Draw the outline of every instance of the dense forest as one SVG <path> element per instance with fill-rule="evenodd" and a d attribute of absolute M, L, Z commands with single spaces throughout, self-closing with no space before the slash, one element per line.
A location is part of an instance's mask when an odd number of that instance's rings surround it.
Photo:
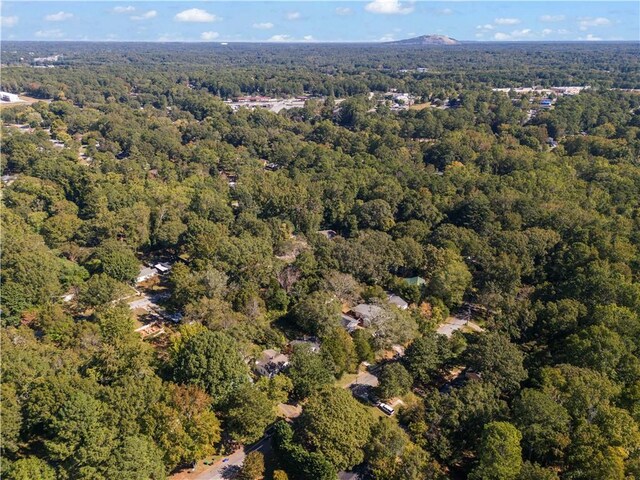
<path fill-rule="evenodd" d="M 468 44 L 452 47 L 344 46 L 19 43 L 3 42 L 2 89 L 42 101 L 2 108 L 1 433 L 2 477 L 7 479 L 160 480 L 197 462 L 198 468 L 266 438 L 269 452 L 251 451 L 233 473 L 239 479 L 332 480 L 349 471 L 369 480 L 640 480 L 640 94 L 640 61 L 636 44 Z M 492 91 L 492 87 L 590 85 L 577 95 L 553 96 L 553 106 L 531 113 L 530 95 Z M 232 110 L 225 99 L 256 94 L 271 96 L 308 96 L 304 106 L 273 113 L 262 108 Z M 392 90 L 413 94 L 424 107 L 393 112 L 380 95 Z M 266 352 L 286 354 L 287 362 L 264 375 L 257 368 Z M 29 55 L 62 55 L 53 68 L 32 68 Z M 443 336 L 441 326 L 462 317 L 467 325 Z M 144 266 L 167 265 L 151 279 L 139 279 Z M 357 394 L 358 378 L 377 378 L 364 395 Z M 151 321 L 162 333 L 142 339 L 140 331 Z M 375 406 L 394 404 L 393 416 Z M 355 319 L 357 326 L 347 329 L 343 319 Z M 141 297 L 153 307 L 140 312 Z"/>

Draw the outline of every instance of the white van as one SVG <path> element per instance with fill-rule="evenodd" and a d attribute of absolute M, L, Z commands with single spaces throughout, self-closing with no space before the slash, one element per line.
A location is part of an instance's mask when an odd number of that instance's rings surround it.
<path fill-rule="evenodd" d="M 382 411 L 388 415 L 394 415 L 392 414 L 396 411 L 389 405 L 384 403 L 380 403 L 378 406 Z"/>

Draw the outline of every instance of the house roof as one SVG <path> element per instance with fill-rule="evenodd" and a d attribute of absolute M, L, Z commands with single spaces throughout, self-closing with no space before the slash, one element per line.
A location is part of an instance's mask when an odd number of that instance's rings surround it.
<path fill-rule="evenodd" d="M 374 318 L 378 316 L 382 313 L 382 308 L 376 305 L 368 304 L 360 304 L 351 310 L 358 316 L 365 319 L 370 319 Z"/>
<path fill-rule="evenodd" d="M 267 349 L 263 351 L 261 355 L 261 358 L 268 361 L 275 357 L 278 353 L 276 350 L 272 349 Z"/>
<path fill-rule="evenodd" d="M 267 349 L 262 352 L 260 359 L 256 361 L 256 365 L 281 364 L 288 363 L 289 357 L 273 349 Z"/>
<path fill-rule="evenodd" d="M 338 473 L 338 479 L 341 480 L 357 480 L 360 478 L 358 474 L 354 472 L 350 472 L 342 471 Z"/>
<path fill-rule="evenodd" d="M 153 266 L 157 269 L 157 270 L 163 273 L 167 272 L 171 270 L 171 266 L 164 263 L 158 263 Z"/>
<path fill-rule="evenodd" d="M 341 322 L 343 327 L 350 333 L 358 328 L 359 324 L 359 321 L 355 318 L 352 317 L 348 315 L 343 314 L 341 317 Z"/>
<path fill-rule="evenodd" d="M 149 267 L 141 266 L 137 278 L 148 278 L 154 276 L 158 274 L 158 272 L 155 268 Z"/>
<path fill-rule="evenodd" d="M 280 364 L 284 364 L 289 362 L 289 358 L 287 355 L 280 353 L 271 359 L 272 364 L 273 363 Z"/>
<path fill-rule="evenodd" d="M 407 309 L 408 307 L 408 302 L 401 297 L 397 295 L 393 294 L 389 294 L 388 299 L 389 303 L 393 304 L 402 309 Z"/>
<path fill-rule="evenodd" d="M 417 276 L 415 277 L 404 278 L 404 280 L 407 284 L 412 285 L 422 285 L 426 284 L 426 282 L 424 278 Z"/>

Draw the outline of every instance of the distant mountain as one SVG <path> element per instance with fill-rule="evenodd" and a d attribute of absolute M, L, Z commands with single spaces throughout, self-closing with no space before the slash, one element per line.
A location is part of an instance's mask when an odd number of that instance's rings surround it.
<path fill-rule="evenodd" d="M 390 44 L 405 45 L 458 45 L 461 43 L 455 39 L 449 37 L 444 35 L 424 35 L 416 37 L 397 41 L 389 42 Z"/>

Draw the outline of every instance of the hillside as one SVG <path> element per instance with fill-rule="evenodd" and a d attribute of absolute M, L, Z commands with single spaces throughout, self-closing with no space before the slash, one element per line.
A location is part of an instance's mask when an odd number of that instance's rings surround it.
<path fill-rule="evenodd" d="M 416 37 L 392 42 L 388 42 L 392 44 L 405 45 L 458 45 L 461 43 L 457 40 L 444 35 L 423 35 Z"/>

